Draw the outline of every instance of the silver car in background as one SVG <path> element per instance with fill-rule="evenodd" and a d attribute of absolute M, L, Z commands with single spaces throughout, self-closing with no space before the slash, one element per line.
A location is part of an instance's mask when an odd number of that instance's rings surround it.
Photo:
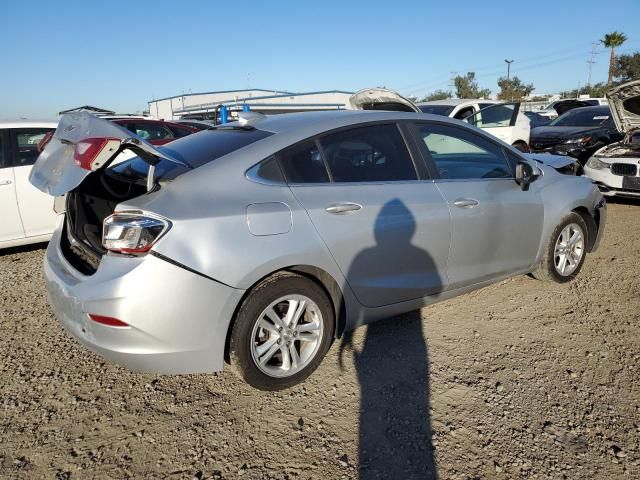
<path fill-rule="evenodd" d="M 561 283 L 573 279 L 581 269 L 587 253 L 596 249 L 605 225 L 606 207 L 601 194 L 588 179 L 571 174 L 571 159 L 549 156 L 527 156 L 473 126 L 440 116 L 415 113 L 371 111 L 334 111 L 266 116 L 242 113 L 239 122 L 202 131 L 157 149 L 114 124 L 84 113 L 65 115 L 50 142 L 45 147 L 31 174 L 31 183 L 53 195 L 66 195 L 66 213 L 61 215 L 46 254 L 45 275 L 51 306 L 66 329 L 91 350 L 131 369 L 161 373 L 211 372 L 221 370 L 227 360 L 251 386 L 269 390 L 285 388 L 302 381 L 317 367 L 333 340 L 349 329 L 477 289 L 510 276 L 529 273 Z M 117 160 L 124 150 L 132 150 L 137 157 Z"/>

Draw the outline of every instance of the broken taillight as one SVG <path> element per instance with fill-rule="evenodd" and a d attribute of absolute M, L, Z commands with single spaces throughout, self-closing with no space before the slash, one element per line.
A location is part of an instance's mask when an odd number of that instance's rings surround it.
<path fill-rule="evenodd" d="M 116 138 L 109 138 L 104 137 L 100 138 L 87 138 L 80 141 L 75 145 L 74 156 L 74 163 L 84 170 L 94 171 L 98 169 L 108 161 L 117 151 L 121 144 L 121 140 Z"/>
<path fill-rule="evenodd" d="M 112 252 L 127 254 L 143 254 L 149 251 L 154 244 L 164 235 L 171 225 L 169 221 L 158 217 L 136 212 L 116 212 L 104 220 L 102 242 L 105 249 Z"/>

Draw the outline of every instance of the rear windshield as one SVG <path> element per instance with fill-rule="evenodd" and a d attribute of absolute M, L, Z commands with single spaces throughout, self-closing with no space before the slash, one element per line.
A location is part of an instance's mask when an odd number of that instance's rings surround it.
<path fill-rule="evenodd" d="M 424 113 L 444 116 L 448 116 L 453 110 L 455 106 L 441 105 L 419 105 L 420 110 Z"/>
<path fill-rule="evenodd" d="M 583 108 L 579 108 L 568 111 L 550 123 L 549 126 L 570 126 L 593 127 L 603 124 L 610 118 L 610 113 L 609 109 L 603 109 L 588 107 Z"/>
<path fill-rule="evenodd" d="M 273 133 L 257 129 L 225 128 L 206 130 L 172 142 L 158 149 L 182 161 L 191 167 L 196 168 L 215 160 L 221 157 L 272 135 Z M 121 175 L 137 178 L 147 178 L 148 164 L 139 157 L 134 157 L 110 168 L 111 171 Z M 164 159 L 157 164 L 154 176 L 158 179 L 173 179 L 190 169 Z"/>

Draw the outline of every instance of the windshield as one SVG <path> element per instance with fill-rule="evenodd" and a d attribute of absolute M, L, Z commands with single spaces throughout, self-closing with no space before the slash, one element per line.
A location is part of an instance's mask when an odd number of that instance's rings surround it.
<path fill-rule="evenodd" d="M 206 130 L 173 142 L 158 149 L 178 159 L 194 168 L 199 167 L 246 146 L 269 136 L 273 133 L 255 129 L 227 128 L 222 128 L 214 130 Z M 134 157 L 110 168 L 110 171 L 122 175 L 135 178 L 146 178 L 149 166 L 146 162 L 139 157 Z M 154 176 L 158 179 L 173 179 L 190 169 L 162 158 L 157 165 Z"/>
<path fill-rule="evenodd" d="M 598 126 L 606 122 L 610 117 L 610 113 L 608 109 L 595 109 L 587 107 L 588 108 L 579 108 L 568 111 L 550 123 L 549 126 L 558 126 L 593 127 Z"/>
<path fill-rule="evenodd" d="M 423 113 L 439 115 L 444 116 L 449 116 L 453 110 L 455 106 L 445 105 L 417 105 Z"/>

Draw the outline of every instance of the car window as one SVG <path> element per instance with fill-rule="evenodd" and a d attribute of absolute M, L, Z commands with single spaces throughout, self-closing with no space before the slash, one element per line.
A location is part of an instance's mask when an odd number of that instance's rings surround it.
<path fill-rule="evenodd" d="M 173 125 L 169 127 L 171 131 L 172 131 L 176 138 L 181 138 L 189 135 L 193 133 L 191 130 L 179 127 Z"/>
<path fill-rule="evenodd" d="M 457 112 L 454 116 L 454 118 L 461 120 L 463 120 L 469 117 L 474 114 L 474 109 L 471 105 L 470 107 L 467 107 L 463 108 Z"/>
<path fill-rule="evenodd" d="M 9 165 L 5 165 L 4 157 L 5 155 L 5 149 L 4 140 L 5 136 L 4 132 L 0 129 L 0 168 L 2 168 Z"/>
<path fill-rule="evenodd" d="M 571 126 L 594 127 L 605 123 L 610 117 L 610 110 L 607 108 L 584 107 L 571 110 L 558 117 L 549 124 L 551 126 Z"/>
<path fill-rule="evenodd" d="M 510 126 L 514 115 L 515 108 L 515 104 L 495 104 L 487 106 L 487 108 L 480 111 L 475 115 L 468 118 L 468 122 L 479 128 L 496 127 L 503 127 Z"/>
<path fill-rule="evenodd" d="M 511 178 L 512 174 L 501 148 L 477 135 L 460 128 L 442 125 L 428 124 L 418 124 L 418 131 L 430 154 L 442 179 L 480 179 Z"/>
<path fill-rule="evenodd" d="M 326 161 L 334 182 L 361 182 L 413 180 L 417 179 L 417 174 L 403 138 L 395 124 L 385 124 L 360 127 L 342 131 L 322 137 L 320 141 Z"/>
<path fill-rule="evenodd" d="M 176 136 L 166 127 L 162 125 L 149 123 L 133 123 L 130 129 L 134 133 L 145 140 L 150 141 L 155 140 L 159 140 L 172 139 Z"/>
<path fill-rule="evenodd" d="M 285 150 L 278 155 L 282 169 L 284 172 L 287 182 L 294 183 L 320 183 L 329 182 L 329 177 L 320 151 L 315 141 L 310 140 L 289 148 Z"/>
<path fill-rule="evenodd" d="M 37 148 L 39 143 L 47 132 L 54 130 L 50 128 L 26 128 L 24 129 L 14 129 L 17 150 L 16 150 L 12 164 L 17 167 L 20 166 L 26 166 L 34 164 L 39 154 Z"/>
<path fill-rule="evenodd" d="M 427 105 L 418 105 L 419 108 L 423 113 L 447 116 L 454 110 L 454 106 L 446 105 L 437 105 L 429 104 Z"/>
<path fill-rule="evenodd" d="M 260 179 L 276 183 L 283 183 L 285 180 L 281 169 L 279 165 L 276 157 L 271 157 L 259 163 L 255 171 L 255 176 Z"/>

